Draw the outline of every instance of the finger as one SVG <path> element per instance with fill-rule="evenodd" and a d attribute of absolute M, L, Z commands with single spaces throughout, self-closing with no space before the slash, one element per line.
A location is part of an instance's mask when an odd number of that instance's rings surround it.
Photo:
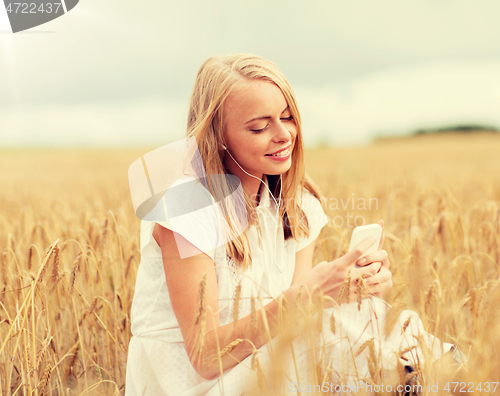
<path fill-rule="evenodd" d="M 369 285 L 370 293 L 374 294 L 379 297 L 383 296 L 386 293 L 391 289 L 393 285 L 392 280 L 389 280 L 389 281 L 375 285 L 371 287 Z"/>
<path fill-rule="evenodd" d="M 389 269 L 391 265 L 389 260 L 388 257 L 386 258 L 382 260 L 381 259 L 382 265 L 382 267 L 386 269 Z"/>
<path fill-rule="evenodd" d="M 340 258 L 340 264 L 346 267 L 355 263 L 357 259 L 359 259 L 368 248 L 374 244 L 376 240 L 376 236 L 372 236 L 367 238 L 360 243 L 354 247 L 354 249 L 346 254 Z"/>
<path fill-rule="evenodd" d="M 379 273 L 382 268 L 383 267 L 387 269 L 391 268 L 391 263 L 389 262 L 389 258 L 387 257 L 384 259 L 379 261 L 383 264 L 380 266 Z M 367 265 L 369 265 L 368 263 Z"/>
<path fill-rule="evenodd" d="M 375 274 L 379 273 L 381 270 L 383 266 L 383 263 L 379 261 L 377 261 L 370 264 L 370 266 L 372 266 L 376 269 L 376 273 Z"/>
<path fill-rule="evenodd" d="M 378 250 L 378 251 L 361 258 L 356 261 L 356 264 L 362 266 L 368 265 L 374 262 L 383 262 L 383 261 L 388 259 L 388 255 L 386 251 L 384 250 Z"/>
<path fill-rule="evenodd" d="M 379 272 L 380 272 L 383 266 L 382 262 L 374 262 L 367 265 L 359 267 L 354 267 L 360 270 L 361 269 L 365 269 L 368 271 L 366 272 L 359 272 L 359 277 L 363 277 L 365 279 L 371 278 L 373 276 Z"/>
<path fill-rule="evenodd" d="M 388 281 L 392 279 L 392 274 L 389 270 L 384 269 L 379 272 L 368 278 L 366 278 L 366 281 L 367 285 L 372 286 L 377 284 L 381 284 Z"/>
<path fill-rule="evenodd" d="M 382 267 L 386 268 L 387 269 L 391 268 L 390 267 L 390 262 L 388 258 L 384 260 L 382 260 Z"/>
<path fill-rule="evenodd" d="M 392 279 L 387 280 L 387 281 L 373 285 L 369 285 L 365 283 L 365 286 L 359 286 L 355 288 L 351 288 L 350 299 L 352 301 L 358 300 L 359 296 L 364 299 L 371 295 L 375 295 L 376 296 L 381 297 L 385 294 L 392 288 L 393 284 Z"/>
<path fill-rule="evenodd" d="M 376 285 L 366 285 L 368 292 L 376 295 L 380 297 L 381 296 L 388 292 L 392 287 L 393 283 L 392 284 L 392 279 L 390 279 L 386 281 L 381 283 L 377 283 Z"/>
<path fill-rule="evenodd" d="M 374 263 L 373 265 L 369 265 L 361 267 L 355 267 L 353 272 L 352 270 L 352 279 L 364 278 L 365 279 L 371 278 L 373 276 L 379 271 L 381 267 L 381 263 Z"/>
<path fill-rule="evenodd" d="M 383 246 L 385 238 L 384 231 L 384 222 L 381 218 L 381 220 L 379 220 L 378 224 L 380 224 L 382 228 L 382 232 L 380 242 L 378 249 L 379 250 L 381 250 Z"/>
<path fill-rule="evenodd" d="M 356 290 L 352 291 L 351 290 L 350 297 L 350 302 L 356 302 L 358 299 L 358 294 Z M 362 299 L 366 298 L 367 297 L 366 295 L 362 295 Z"/>

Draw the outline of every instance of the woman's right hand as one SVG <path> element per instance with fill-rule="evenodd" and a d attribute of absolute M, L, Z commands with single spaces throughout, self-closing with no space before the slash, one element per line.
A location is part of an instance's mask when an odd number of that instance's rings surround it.
<path fill-rule="evenodd" d="M 297 285 L 307 287 L 313 298 L 318 296 L 320 289 L 324 296 L 327 296 L 336 301 L 338 301 L 343 285 L 347 282 L 347 278 L 350 277 L 349 292 L 349 301 L 355 301 L 357 298 L 357 283 L 358 279 L 365 278 L 376 274 L 379 268 L 374 265 L 369 265 L 364 267 L 356 266 L 356 262 L 363 254 L 375 241 L 376 237 L 370 237 L 359 244 L 351 251 L 344 255 L 330 262 L 324 261 L 319 263 L 304 275 Z M 342 301 L 347 301 L 347 296 L 343 296 Z"/>

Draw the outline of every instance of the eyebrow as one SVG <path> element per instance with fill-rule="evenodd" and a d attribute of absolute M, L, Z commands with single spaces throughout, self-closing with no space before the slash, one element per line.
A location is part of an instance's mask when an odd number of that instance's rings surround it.
<path fill-rule="evenodd" d="M 261 117 L 257 117 L 250 120 L 245 123 L 245 125 L 253 121 L 258 120 L 265 119 L 269 119 L 272 117 L 270 116 L 263 116 Z M 281 114 L 285 112 L 287 109 L 288 111 L 289 106 L 287 104 L 287 107 L 283 110 Z"/>

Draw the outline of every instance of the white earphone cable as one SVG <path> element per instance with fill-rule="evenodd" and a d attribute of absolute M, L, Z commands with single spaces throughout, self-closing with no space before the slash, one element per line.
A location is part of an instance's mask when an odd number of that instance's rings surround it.
<path fill-rule="evenodd" d="M 233 160 L 244 173 L 260 181 L 265 185 L 274 201 L 277 206 L 278 214 L 279 217 L 280 206 L 281 204 L 281 194 L 282 190 L 281 175 L 280 176 L 280 186 L 279 205 L 278 203 L 267 185 L 263 180 L 255 176 L 250 174 L 244 170 L 234 158 L 229 151 L 224 145 L 223 147 L 225 151 L 230 155 Z"/>
<path fill-rule="evenodd" d="M 277 243 L 279 234 L 280 224 L 279 220 L 280 216 L 280 211 L 282 188 L 282 177 L 280 173 L 280 184 L 279 205 L 278 203 L 267 185 L 263 180 L 257 177 L 246 172 L 234 158 L 227 148 L 223 145 L 224 150 L 230 155 L 233 160 L 244 173 L 260 181 L 265 185 L 274 201 L 277 206 L 277 211 L 275 220 L 277 228 L 276 239 L 275 243 Z M 282 273 L 281 278 L 281 291 L 284 292 L 285 288 L 285 283 L 282 269 L 278 262 L 277 255 L 278 250 L 275 247 L 274 254 L 274 261 Z"/>

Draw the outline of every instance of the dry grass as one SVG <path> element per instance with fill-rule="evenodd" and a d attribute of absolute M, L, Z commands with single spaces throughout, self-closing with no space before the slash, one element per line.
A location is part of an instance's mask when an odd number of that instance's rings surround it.
<path fill-rule="evenodd" d="M 139 220 L 134 216 L 128 188 L 127 171 L 129 165 L 148 149 L 138 150 L 85 150 L 1 151 L 0 156 L 0 326 L 0 395 L 44 395 L 123 394 L 128 343 L 130 339 L 130 310 L 139 260 Z M 426 137 L 381 142 L 366 148 L 340 149 L 320 149 L 306 152 L 307 169 L 327 197 L 326 210 L 332 222 L 323 233 L 316 254 L 316 261 L 333 259 L 346 252 L 354 221 L 371 223 L 383 218 L 386 224 L 386 249 L 389 253 L 395 284 L 387 297 L 396 312 L 409 308 L 418 312 L 427 330 L 444 341 L 455 343 L 469 355 L 469 369 L 460 380 L 475 383 L 500 380 L 500 328 L 499 324 L 500 288 L 499 278 L 500 248 L 500 137 L 492 135 Z M 368 354 L 374 383 L 380 381 L 382 375 L 372 343 L 367 342 L 362 351 L 353 352 Z M 258 353 L 252 357 L 252 367 L 259 375 L 262 392 L 268 388 Z M 332 375 L 316 361 L 314 376 L 319 383 Z M 437 370 L 421 367 L 429 382 L 444 381 Z M 222 347 L 221 354 L 230 354 L 235 344 Z M 334 332 L 337 328 L 333 317 L 328 324 Z M 315 309 L 303 313 L 313 318 Z M 258 315 L 253 306 L 252 318 Z"/>

